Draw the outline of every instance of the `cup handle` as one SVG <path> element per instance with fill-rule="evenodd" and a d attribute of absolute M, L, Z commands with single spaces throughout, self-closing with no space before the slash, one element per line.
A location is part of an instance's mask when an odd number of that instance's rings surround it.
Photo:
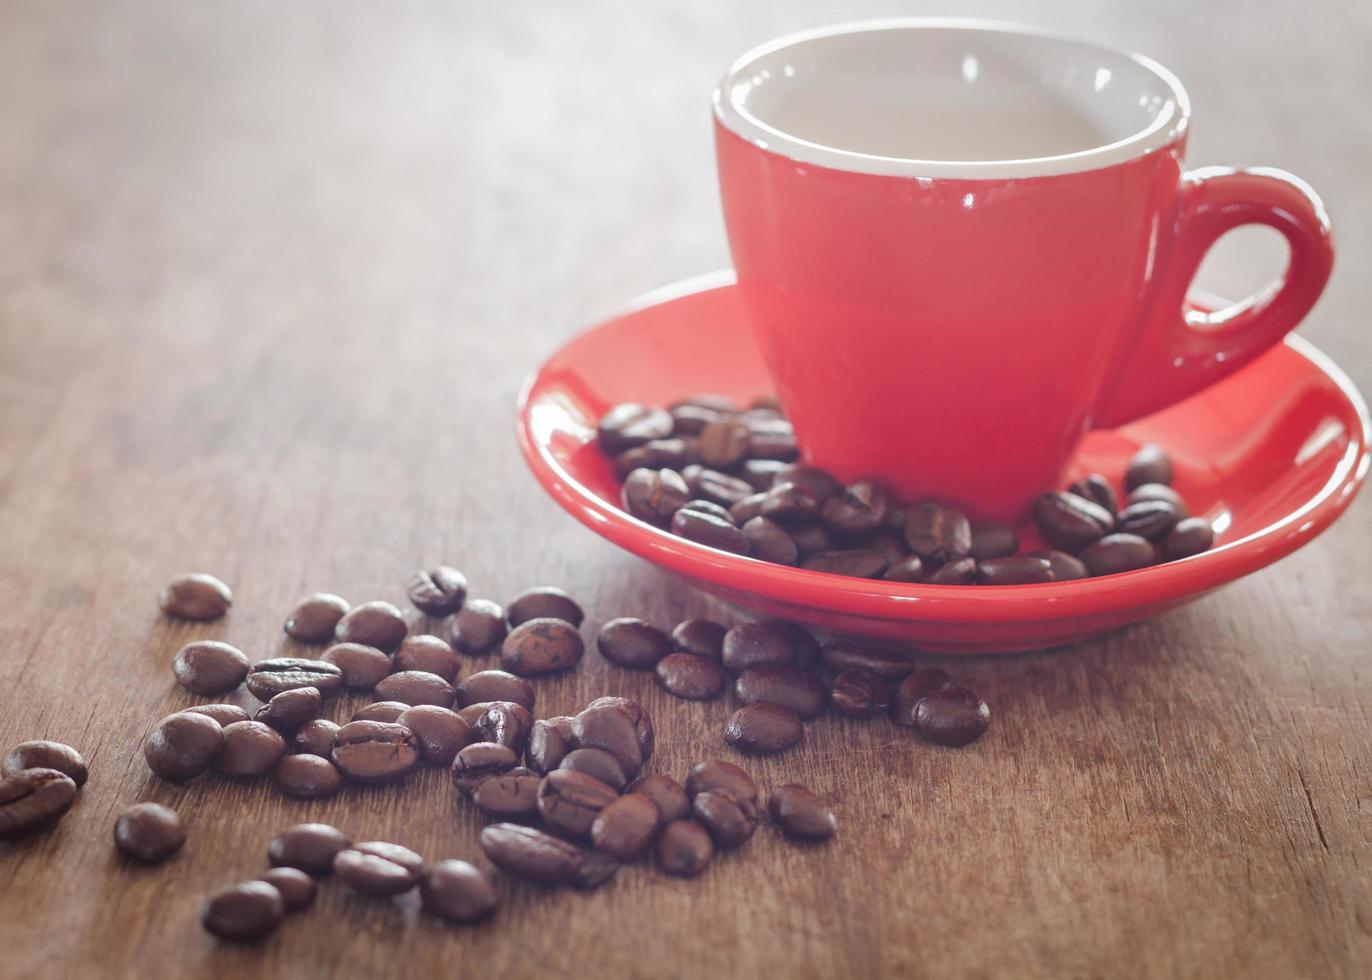
<path fill-rule="evenodd" d="M 1161 281 L 1144 324 L 1113 385 L 1103 392 L 1104 402 L 1093 420 L 1097 428 L 1115 427 L 1176 402 L 1225 377 L 1276 344 L 1304 318 L 1320 295 L 1332 270 L 1333 250 L 1329 219 L 1320 198 L 1306 182 L 1284 171 L 1270 168 L 1239 169 L 1214 166 L 1184 174 L 1172 223 L 1172 251 L 1161 274 Z M 1273 227 L 1286 238 L 1291 252 L 1285 274 L 1247 299 L 1211 313 L 1187 307 L 1186 296 L 1200 261 L 1224 233 L 1248 223 Z"/>

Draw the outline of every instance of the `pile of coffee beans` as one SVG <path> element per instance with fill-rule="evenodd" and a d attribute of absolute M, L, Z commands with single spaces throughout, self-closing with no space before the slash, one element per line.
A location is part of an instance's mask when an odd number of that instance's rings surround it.
<path fill-rule="evenodd" d="M 1191 517 L 1183 500 L 1171 487 L 1173 467 L 1160 446 L 1145 445 L 1128 465 L 1123 506 L 1108 480 L 1094 473 L 1062 492 L 1047 494 L 1035 504 L 1035 523 L 1049 548 L 1022 552 L 1019 532 L 1005 524 L 973 521 L 957 509 L 930 501 L 901 505 L 871 478 L 846 485 L 822 469 L 800 463 L 794 432 L 773 399 L 763 399 L 746 409 L 721 396 L 699 395 L 664 408 L 628 403 L 615 406 L 598 422 L 597 439 L 602 450 L 613 457 L 624 509 L 635 517 L 707 547 L 813 571 L 891 581 L 948 585 L 1026 585 L 1113 574 L 1202 553 L 1213 545 L 1213 528 L 1202 518 Z"/>
<path fill-rule="evenodd" d="M 57 742 L 40 740 L 21 743 L 9 751 L 0 763 L 0 840 L 15 838 L 52 826 L 69 810 L 88 777 L 88 768 L 82 756 L 70 746 Z"/>

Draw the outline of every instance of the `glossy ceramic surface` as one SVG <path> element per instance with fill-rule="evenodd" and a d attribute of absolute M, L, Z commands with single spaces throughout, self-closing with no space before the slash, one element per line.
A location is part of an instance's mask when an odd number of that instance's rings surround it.
<path fill-rule="evenodd" d="M 1323 531 L 1350 503 L 1368 473 L 1367 407 L 1346 377 L 1307 342 L 1292 336 L 1246 368 L 1182 403 L 1116 430 L 1090 433 L 1074 455 L 1068 476 L 1099 470 L 1117 481 L 1129 456 L 1142 442 L 1155 441 L 1167 447 L 1175 462 L 1177 487 L 1218 532 L 1217 546 L 1201 556 L 1120 575 L 1075 582 L 998 588 L 910 585 L 846 578 L 774 565 L 702 547 L 632 518 L 620 509 L 618 480 L 594 441 L 595 422 L 612 404 L 632 400 L 662 405 L 694 393 L 715 392 L 746 401 L 771 389 L 762 359 L 748 342 L 747 312 L 730 274 L 717 274 L 669 287 L 576 336 L 533 374 L 521 395 L 517 427 L 522 452 L 541 485 L 572 515 L 606 539 L 732 602 L 762 614 L 782 616 L 832 630 L 896 642 L 934 653 L 1006 652 L 1060 644 L 1099 633 L 1188 601 L 1289 554 Z M 937 437 L 937 429 L 909 421 L 922 435 Z"/>

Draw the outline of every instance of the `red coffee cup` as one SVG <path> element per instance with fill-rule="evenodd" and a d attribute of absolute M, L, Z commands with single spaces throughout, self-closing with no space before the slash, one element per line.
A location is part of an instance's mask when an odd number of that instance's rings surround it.
<path fill-rule="evenodd" d="M 729 240 L 742 296 L 775 385 L 809 460 L 845 479 L 877 475 L 904 499 L 945 499 L 982 518 L 1020 520 L 1037 493 L 1058 487 L 1078 439 L 1089 429 L 1117 426 L 1193 394 L 1254 359 L 1295 327 L 1321 294 L 1334 258 L 1327 215 L 1315 192 L 1300 179 L 1273 169 L 1182 168 L 1190 104 L 1177 78 L 1148 58 L 1037 30 L 982 22 L 915 19 L 849 24 L 788 36 L 748 52 L 728 72 L 714 96 L 717 160 Z M 1186 293 L 1202 256 L 1224 232 L 1245 224 L 1266 224 L 1286 236 L 1290 261 L 1281 279 L 1240 303 L 1210 314 L 1187 308 Z"/>

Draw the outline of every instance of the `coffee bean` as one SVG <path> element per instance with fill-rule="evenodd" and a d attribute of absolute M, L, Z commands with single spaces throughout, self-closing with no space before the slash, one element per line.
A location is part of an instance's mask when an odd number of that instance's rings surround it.
<path fill-rule="evenodd" d="M 662 821 L 658 806 L 646 795 L 632 794 L 618 798 L 598 813 L 591 827 L 591 840 L 595 847 L 614 856 L 617 860 L 627 862 L 638 859 L 647 851 Z"/>
<path fill-rule="evenodd" d="M 586 773 L 565 769 L 556 769 L 544 777 L 538 793 L 538 812 L 548 826 L 554 830 L 572 837 L 584 837 L 588 835 L 596 814 L 620 795 L 610 786 Z"/>
<path fill-rule="evenodd" d="M 640 619 L 626 617 L 612 620 L 603 625 L 597 636 L 597 648 L 605 659 L 622 667 L 633 669 L 649 669 L 670 652 L 672 644 L 670 638 L 663 631 Z"/>
<path fill-rule="evenodd" d="M 741 800 L 726 792 L 710 790 L 699 793 L 692 799 L 692 811 L 696 820 L 703 825 L 718 846 L 724 848 L 731 848 L 739 846 L 750 838 L 756 830 L 759 818 L 757 806 L 752 800 Z"/>
<path fill-rule="evenodd" d="M 858 667 L 850 667 L 839 671 L 834 680 L 830 703 L 838 713 L 853 717 L 874 717 L 888 711 L 893 699 L 892 682 L 868 670 Z"/>
<path fill-rule="evenodd" d="M 735 681 L 735 695 L 745 704 L 764 703 L 784 706 L 803 719 L 815 718 L 822 713 L 828 698 L 828 691 L 818 678 L 808 671 L 787 664 L 752 668 L 741 673 Z"/>
<path fill-rule="evenodd" d="M 637 774 L 644 760 L 634 717 L 614 703 L 595 707 L 588 707 L 572 719 L 572 731 L 574 742 L 582 749 L 599 749 L 610 753 L 624 773 L 631 778 Z M 622 789 L 624 782 L 620 782 L 616 789 Z"/>
<path fill-rule="evenodd" d="M 232 592 L 226 584 L 212 575 L 197 573 L 179 576 L 168 583 L 158 598 L 161 610 L 171 617 L 199 621 L 209 621 L 223 617 L 232 604 Z"/>
<path fill-rule="evenodd" d="M 286 691 L 274 697 L 256 713 L 255 720 L 265 724 L 285 735 L 292 734 L 308 721 L 317 718 L 322 708 L 322 698 L 315 688 L 307 687 Z"/>
<path fill-rule="evenodd" d="M 419 743 L 421 764 L 447 767 L 451 765 L 458 751 L 471 741 L 471 730 L 469 724 L 452 710 L 438 706 L 422 705 L 409 708 L 399 716 L 396 723 L 411 730 Z"/>
<path fill-rule="evenodd" d="M 858 549 L 817 552 L 801 561 L 801 566 L 808 570 L 853 577 L 870 578 L 880 578 L 886 570 L 889 564 L 883 556 L 874 552 Z"/>
<path fill-rule="evenodd" d="M 600 445 L 605 452 L 614 454 L 655 439 L 667 438 L 673 434 L 675 424 L 672 415 L 662 408 L 634 403 L 623 403 L 613 407 L 601 418 L 597 426 L 597 437 Z"/>
<path fill-rule="evenodd" d="M 655 679 L 662 688 L 677 697 L 692 700 L 709 701 L 722 693 L 727 683 L 727 676 L 718 662 L 693 654 L 681 652 L 671 654 L 659 661 L 654 669 Z"/>
<path fill-rule="evenodd" d="M 622 480 L 634 471 L 639 469 L 679 471 L 688 465 L 699 462 L 699 438 L 693 434 L 685 434 L 672 438 L 653 440 L 625 451 L 614 458 L 615 475 Z"/>
<path fill-rule="evenodd" d="M 216 641 L 195 641 L 181 648 L 174 658 L 173 671 L 178 683 L 194 693 L 207 696 L 221 694 L 236 689 L 246 678 L 251 665 L 247 657 L 238 649 L 228 644 Z"/>
<path fill-rule="evenodd" d="M 972 546 L 971 527 L 967 517 L 960 512 L 931 502 L 924 502 L 907 509 L 903 532 L 906 543 L 911 552 L 930 564 L 942 564 L 967 556 Z"/>
<path fill-rule="evenodd" d="M 321 660 L 339 668 L 343 686 L 357 690 L 371 690 L 392 671 L 392 659 L 377 648 L 353 643 L 332 644 L 323 654 Z"/>
<path fill-rule="evenodd" d="M 969 556 L 945 563 L 927 577 L 927 584 L 962 586 L 974 584 L 977 568 L 977 561 Z"/>
<path fill-rule="evenodd" d="M 335 641 L 342 643 L 355 643 L 375 647 L 388 654 L 393 652 L 405 638 L 408 632 L 408 625 L 399 609 L 391 603 L 383 601 L 371 601 L 353 608 L 340 619 L 335 630 Z"/>
<path fill-rule="evenodd" d="M 28 769 L 51 769 L 62 773 L 72 779 L 78 788 L 84 785 L 88 778 L 88 768 L 82 756 L 71 746 L 53 741 L 25 741 L 17 745 L 5 756 L 0 766 L 0 776 L 9 777 Z"/>
<path fill-rule="evenodd" d="M 767 496 L 762 491 L 750 495 L 738 501 L 730 506 L 727 511 L 734 523 L 741 528 L 745 527 L 748 522 L 761 516 L 761 506 Z"/>
<path fill-rule="evenodd" d="M 758 492 L 755 496 L 770 488 L 774 481 L 776 474 L 789 464 L 777 459 L 765 459 L 753 458 L 743 462 L 738 471 L 741 478 L 750 484 Z"/>
<path fill-rule="evenodd" d="M 396 651 L 393 658 L 393 668 L 395 672 L 422 671 L 436 675 L 451 683 L 455 682 L 461 670 L 461 660 L 446 641 L 436 636 L 420 634 L 407 637 Z"/>
<path fill-rule="evenodd" d="M 711 501 L 702 499 L 693 499 L 684 504 L 682 509 L 697 511 L 716 518 L 730 524 L 736 524 L 732 517 L 731 510 Z"/>
<path fill-rule="evenodd" d="M 772 819 L 789 835 L 813 839 L 829 839 L 836 833 L 837 821 L 832 809 L 822 798 L 803 786 L 795 784 L 789 784 L 778 788 L 769 797 L 768 809 Z"/>
<path fill-rule="evenodd" d="M 337 853 L 351 846 L 350 840 L 336 828 L 326 824 L 316 823 L 305 823 L 293 826 L 275 837 L 270 843 L 268 849 L 269 863 L 275 867 L 293 867 L 315 877 L 327 876 L 333 872 L 333 859 Z"/>
<path fill-rule="evenodd" d="M 1185 501 L 1178 492 L 1168 485 L 1157 483 L 1150 483 L 1139 486 L 1128 494 L 1126 504 L 1131 505 L 1145 501 L 1163 501 L 1172 505 L 1177 514 L 1179 519 L 1185 519 L 1190 516 L 1190 511 Z"/>
<path fill-rule="evenodd" d="M 1042 495 L 1035 504 L 1034 517 L 1040 531 L 1046 541 L 1054 547 L 1075 554 L 1111 531 L 1114 521 L 1110 512 L 1089 500 L 1070 493 L 1053 492 Z"/>
<path fill-rule="evenodd" d="M 569 716 L 536 720 L 531 729 L 527 752 L 528 762 L 534 771 L 543 774 L 558 767 L 565 755 L 576 746 L 572 732 L 572 720 Z"/>
<path fill-rule="evenodd" d="M 415 572 L 407 587 L 407 595 L 413 605 L 426 614 L 440 617 L 450 615 L 462 606 L 467 593 L 467 581 L 463 572 L 449 566 L 440 565 Z"/>
<path fill-rule="evenodd" d="M 794 665 L 797 658 L 797 651 L 794 644 L 794 636 L 780 620 L 764 620 L 745 623 L 735 626 L 726 633 L 722 648 L 722 661 L 725 667 L 734 672 L 740 672 L 754 667 L 778 665 Z"/>
<path fill-rule="evenodd" d="M 863 541 L 861 547 L 866 550 L 871 551 L 881 556 L 890 564 L 903 560 L 907 557 L 905 551 L 903 542 L 893 535 L 886 532 L 881 532 Z"/>
<path fill-rule="evenodd" d="M 1054 581 L 1051 563 L 1045 558 L 1029 555 L 1019 555 L 1010 557 L 985 558 L 979 561 L 977 567 L 976 580 L 979 585 L 1018 585 L 1047 583 Z"/>
<path fill-rule="evenodd" d="M 1032 553 L 1047 560 L 1053 573 L 1054 581 L 1067 581 L 1088 578 L 1090 573 L 1084 564 L 1077 558 L 1064 552 L 1052 549 Z"/>
<path fill-rule="evenodd" d="M 353 721 L 341 727 L 337 734 L 331 760 L 345 775 L 358 782 L 371 783 L 391 781 L 401 778 L 417 765 L 420 753 L 419 741 L 412 731 L 400 724 L 366 721 Z"/>
<path fill-rule="evenodd" d="M 77 792 L 77 785 L 69 776 L 54 769 L 30 767 L 0 779 L 0 840 L 15 838 L 51 825 L 61 818 L 74 802 Z"/>
<path fill-rule="evenodd" d="M 741 529 L 746 545 L 746 553 L 761 560 L 783 565 L 794 566 L 799 561 L 799 551 L 795 542 L 780 524 L 766 517 L 756 516 L 746 522 Z"/>
<path fill-rule="evenodd" d="M 331 756 L 334 740 L 340 726 L 326 719 L 317 718 L 305 723 L 296 733 L 292 744 L 295 752 L 302 754 L 314 755 L 328 760 Z"/>
<path fill-rule="evenodd" d="M 397 722 L 401 714 L 409 709 L 410 705 L 394 701 L 382 701 L 359 707 L 352 715 L 350 721 L 368 721 L 392 723 Z"/>
<path fill-rule="evenodd" d="M 298 658 L 274 658 L 261 661 L 253 665 L 246 678 L 247 689 L 260 701 L 267 702 L 284 691 L 312 686 L 326 699 L 335 696 L 341 691 L 343 684 L 341 669 L 334 664 L 317 660 Z"/>
<path fill-rule="evenodd" d="M 693 799 L 701 793 L 711 791 L 722 792 L 732 796 L 736 799 L 757 802 L 758 790 L 754 781 L 745 771 L 729 762 L 715 759 L 703 761 L 695 766 L 688 776 L 685 786 L 685 790 L 689 798 Z"/>
<path fill-rule="evenodd" d="M 275 887 L 281 895 L 284 909 L 287 914 L 302 911 L 312 905 L 317 893 L 317 886 L 310 876 L 299 869 L 287 867 L 278 867 L 262 872 L 257 879 Z"/>
<path fill-rule="evenodd" d="M 478 921 L 492 914 L 499 902 L 497 894 L 487 878 L 480 870 L 466 861 L 451 859 L 437 862 L 425 869 L 419 885 L 424 908 L 444 919 L 454 922 L 467 923 Z"/>
<path fill-rule="evenodd" d="M 700 445 L 699 450 L 701 462 L 708 467 L 719 469 L 730 469 L 749 455 L 751 432 L 747 424 L 737 419 L 721 419 L 707 424 L 700 432 Z"/>
<path fill-rule="evenodd" d="M 518 762 L 518 755 L 507 746 L 494 743 L 476 742 L 463 747 L 455 756 L 450 772 L 454 784 L 463 795 L 472 796 L 481 783 L 494 776 L 501 775 L 515 768 Z"/>
<path fill-rule="evenodd" d="M 1214 539 L 1213 528 L 1205 518 L 1188 518 L 1178 522 L 1165 539 L 1164 548 L 1168 560 L 1177 560 L 1205 552 L 1213 545 Z"/>
<path fill-rule="evenodd" d="M 561 619 L 547 618 L 535 618 L 522 623 L 507 636 L 501 648 L 501 664 L 506 671 L 522 676 L 533 676 L 567 669 L 574 666 L 583 657 L 584 643 L 575 626 Z"/>
<path fill-rule="evenodd" d="M 251 881 L 220 889 L 207 899 L 202 910 L 202 921 L 204 928 L 219 938 L 232 941 L 257 941 L 275 931 L 284 917 L 285 909 L 281 893 L 272 885 L 263 881 Z"/>
<path fill-rule="evenodd" d="M 424 865 L 422 857 L 408 848 L 386 842 L 374 841 L 360 843 L 336 853 L 333 864 L 335 876 L 355 891 L 371 897 L 389 897 L 404 893 L 418 884 Z"/>
<path fill-rule="evenodd" d="M 1157 484 L 1170 485 L 1173 480 L 1173 469 L 1171 461 L 1163 449 L 1158 444 L 1145 444 L 1131 457 L 1126 470 L 1124 481 L 1126 490 L 1131 491 L 1144 484 Z"/>
<path fill-rule="evenodd" d="M 762 429 L 755 425 L 750 425 L 751 432 L 749 450 L 754 460 L 763 461 L 789 462 L 796 460 L 799 455 L 799 447 L 794 432 L 788 427 L 784 429 Z"/>
<path fill-rule="evenodd" d="M 891 563 L 882 577 L 888 581 L 912 583 L 918 583 L 924 581 L 926 574 L 926 570 L 921 558 L 916 555 L 910 555 Z M 963 561 L 972 561 L 975 569 L 975 562 L 969 558 Z"/>
<path fill-rule="evenodd" d="M 974 741 L 986 731 L 990 720 L 989 708 L 976 694 L 966 688 L 948 687 L 930 693 L 917 702 L 913 715 L 916 729 L 924 738 L 946 746 L 959 747 Z"/>
<path fill-rule="evenodd" d="M 656 861 L 663 871 L 676 876 L 689 877 L 697 875 L 709 864 L 714 852 L 714 845 L 709 833 L 700 825 L 688 820 L 681 819 L 668 822 L 656 841 Z"/>
<path fill-rule="evenodd" d="M 1096 473 L 1092 473 L 1074 483 L 1069 487 L 1069 491 L 1098 505 L 1114 516 L 1119 510 L 1118 498 L 1112 486 L 1104 476 Z"/>
<path fill-rule="evenodd" d="M 734 525 L 731 517 L 722 517 L 690 507 L 679 509 L 672 518 L 671 527 L 673 533 L 688 540 L 719 550 L 737 554 L 746 554 L 748 550 L 748 541 L 741 530 Z"/>
<path fill-rule="evenodd" d="M 182 710 L 185 712 L 203 714 L 212 718 L 223 727 L 238 721 L 251 720 L 248 712 L 238 705 L 228 704 L 209 704 L 192 706 Z"/>
<path fill-rule="evenodd" d="M 763 754 L 781 751 L 798 743 L 803 735 L 803 728 L 797 713 L 785 706 L 769 703 L 751 703 L 740 707 L 732 716 L 725 727 L 725 743 L 740 751 L 749 754 Z"/>
<path fill-rule="evenodd" d="M 299 754 L 282 757 L 273 770 L 274 782 L 280 791 L 291 796 L 303 798 L 326 798 L 334 795 L 341 789 L 342 777 L 338 769 L 329 759 L 313 754 Z"/>
<path fill-rule="evenodd" d="M 499 701 L 495 702 L 482 702 L 468 706 L 459 714 L 470 722 L 473 742 L 491 742 L 508 746 L 518 755 L 524 753 L 534 722 L 532 715 L 527 708 L 515 702 Z"/>
<path fill-rule="evenodd" d="M 483 828 L 480 834 L 480 845 L 487 857 L 502 871 L 523 879 L 546 885 L 565 885 L 573 883 L 588 852 L 581 847 L 534 828 L 510 823 L 498 823 Z"/>
<path fill-rule="evenodd" d="M 672 647 L 674 651 L 686 652 L 718 661 L 722 660 L 724 638 L 728 630 L 721 624 L 707 619 L 698 618 L 686 620 L 677 625 L 671 635 Z"/>
<path fill-rule="evenodd" d="M 681 400 L 668 407 L 675 419 L 679 409 L 691 408 L 703 413 L 706 418 L 706 422 L 738 414 L 740 410 L 738 404 L 726 396 L 707 393 L 702 393 Z"/>
<path fill-rule="evenodd" d="M 1110 575 L 1139 569 L 1155 563 L 1156 557 L 1155 549 L 1151 542 L 1137 535 L 1119 533 L 1107 535 L 1081 552 L 1080 558 L 1094 576 Z"/>
<path fill-rule="evenodd" d="M 773 486 L 789 483 L 800 489 L 821 504 L 826 500 L 841 493 L 843 489 L 842 483 L 826 471 L 807 464 L 793 463 L 778 472 L 774 479 Z"/>
<path fill-rule="evenodd" d="M 313 644 L 327 642 L 333 638 L 338 621 L 350 610 L 350 605 L 345 599 L 330 593 L 316 593 L 302 599 L 288 616 L 284 624 L 284 630 L 291 638 L 303 643 Z"/>
<path fill-rule="evenodd" d="M 454 689 L 444 678 L 426 671 L 410 670 L 392 674 L 382 679 L 373 690 L 377 701 L 394 701 L 410 705 L 434 705 L 449 708 L 454 702 Z"/>
<path fill-rule="evenodd" d="M 1152 541 L 1160 540 L 1175 526 L 1179 519 L 1178 511 L 1168 502 L 1160 500 L 1144 500 L 1129 504 L 1119 515 L 1115 527 L 1120 532 L 1134 534 Z"/>
<path fill-rule="evenodd" d="M 760 514 L 787 526 L 813 523 L 820 519 L 823 501 L 805 487 L 792 482 L 776 483 L 766 491 L 759 510 Z"/>
<path fill-rule="evenodd" d="M 287 745 L 281 734 L 267 725 L 257 721 L 248 721 L 231 724 L 223 729 L 223 746 L 214 761 L 214 769 L 223 775 L 240 778 L 253 778 L 267 774 L 287 752 Z"/>
<path fill-rule="evenodd" d="M 506 819 L 519 819 L 533 816 L 537 811 L 537 799 L 542 780 L 537 774 L 522 775 L 500 774 L 482 780 L 476 787 L 472 795 L 473 802 L 488 816 Z"/>
<path fill-rule="evenodd" d="M 599 780 L 618 792 L 622 792 L 629 781 L 629 777 L 620 762 L 610 752 L 597 748 L 578 748 L 568 753 L 561 761 L 558 768 L 583 773 Z"/>
<path fill-rule="evenodd" d="M 690 802 L 683 787 L 674 778 L 661 774 L 653 774 L 640 777 L 629 785 L 626 791 L 627 795 L 641 795 L 652 801 L 661 815 L 661 823 L 688 817 L 690 809 Z"/>
<path fill-rule="evenodd" d="M 665 526 L 669 523 L 674 513 L 690 499 L 690 491 L 682 476 L 673 469 L 650 469 L 645 467 L 632 471 L 624 480 L 621 490 L 621 501 L 624 508 L 631 515 L 650 524 Z"/>
<path fill-rule="evenodd" d="M 971 538 L 971 545 L 968 555 L 980 562 L 989 559 L 1013 556 L 1019 551 L 1019 541 L 1017 532 L 1007 525 L 996 522 L 972 522 L 970 526 Z"/>
<path fill-rule="evenodd" d="M 853 667 L 862 668 L 885 680 L 896 681 L 909 674 L 915 668 L 908 656 L 898 652 L 846 642 L 831 643 L 824 647 L 821 654 L 823 663 L 832 670 L 839 671 Z"/>
<path fill-rule="evenodd" d="M 457 651 L 470 655 L 482 655 L 498 647 L 507 635 L 507 627 L 503 608 L 498 603 L 484 599 L 469 600 L 454 617 L 452 627 L 452 645 Z"/>
<path fill-rule="evenodd" d="M 150 769 L 161 778 L 176 782 L 186 781 L 205 772 L 222 749 L 224 741 L 224 729 L 208 715 L 183 712 L 166 717 L 150 732 L 144 744 L 144 757 Z"/>
<path fill-rule="evenodd" d="M 896 688 L 891 702 L 889 714 L 892 721 L 903 726 L 913 727 L 915 723 L 913 715 L 914 708 L 920 699 L 931 693 L 951 686 L 951 679 L 945 671 L 937 668 L 920 668 L 908 675 Z"/>
<path fill-rule="evenodd" d="M 820 516 L 826 527 L 837 537 L 850 540 L 870 533 L 881 527 L 885 519 L 888 504 L 884 490 L 874 481 L 863 479 L 851 484 L 838 494 L 831 496 L 823 502 Z"/>
<path fill-rule="evenodd" d="M 652 757 L 655 743 L 654 730 L 651 718 L 638 702 L 618 696 L 599 697 L 587 705 L 583 713 L 606 707 L 615 707 L 627 714 L 634 724 L 642 759 L 646 761 Z"/>
<path fill-rule="evenodd" d="M 698 466 L 688 466 L 682 473 L 691 496 L 699 497 L 724 507 L 728 508 L 753 494 L 753 488 L 747 481 L 719 471 Z M 687 476 L 688 470 L 692 475 Z"/>

